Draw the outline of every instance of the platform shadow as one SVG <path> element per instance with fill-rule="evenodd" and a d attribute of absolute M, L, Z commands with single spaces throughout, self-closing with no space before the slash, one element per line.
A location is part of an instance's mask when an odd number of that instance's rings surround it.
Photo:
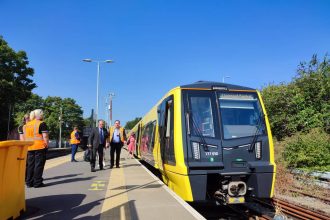
<path fill-rule="evenodd" d="M 60 179 L 74 177 L 80 175 L 82 175 L 82 173 L 78 173 L 80 174 L 74 174 L 64 175 L 47 178 L 44 178 L 45 182 L 47 180 Z"/>
<path fill-rule="evenodd" d="M 47 187 L 48 186 L 51 186 L 56 185 L 69 183 L 76 182 L 84 181 L 93 179 L 97 176 L 93 176 L 89 177 L 81 178 L 76 178 L 66 179 L 58 181 L 52 182 L 46 182 Z"/>
<path fill-rule="evenodd" d="M 59 219 L 63 220 L 80 219 L 90 219 L 94 220 L 99 219 L 120 219 L 117 217 L 123 217 L 124 214 L 126 219 L 130 219 L 139 220 L 135 204 L 135 200 L 131 200 L 115 207 L 107 210 L 102 213 L 98 213 L 94 215 L 81 216 L 89 212 L 96 206 L 102 205 L 104 199 L 100 199 L 86 204 L 80 205 L 87 196 L 84 194 L 68 194 L 66 195 L 55 195 L 39 197 L 26 200 L 27 208 L 26 212 L 21 215 L 18 219 L 20 220 L 27 219 Z"/>
<path fill-rule="evenodd" d="M 29 218 L 38 219 L 73 219 L 85 213 L 87 213 L 96 206 L 101 204 L 102 200 L 99 200 L 85 204 L 81 205 L 86 196 L 85 194 L 68 194 L 64 195 L 58 195 L 44 196 L 35 198 L 27 199 L 26 202 L 27 207 L 27 211 L 21 215 L 19 219 L 31 219 Z M 99 219 L 99 213 L 98 215 L 85 217 L 81 217 L 78 219 Z"/>
<path fill-rule="evenodd" d="M 119 219 L 123 218 L 124 219 L 139 220 L 138 214 L 136 209 L 135 200 L 131 200 L 127 202 L 126 202 L 106 211 L 100 215 L 100 219 L 102 220 L 115 219 Z"/>

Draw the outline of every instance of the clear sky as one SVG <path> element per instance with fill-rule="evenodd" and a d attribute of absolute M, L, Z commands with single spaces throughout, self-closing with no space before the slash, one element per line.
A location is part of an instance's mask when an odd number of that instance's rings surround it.
<path fill-rule="evenodd" d="M 32 68 L 36 71 L 33 79 L 38 86 L 33 92 L 44 97 L 48 96 L 73 97 L 82 107 L 86 118 L 96 105 L 96 63 L 87 63 L 80 61 L 85 58 L 100 59 L 113 59 L 115 64 L 101 64 L 100 97 L 100 117 L 105 117 L 105 98 L 110 91 L 116 93 L 113 103 L 113 118 L 122 120 L 122 125 L 138 116 L 143 116 L 168 90 L 179 85 L 187 84 L 200 80 L 222 81 L 222 77 L 227 76 L 226 82 L 255 88 L 260 88 L 270 83 L 289 82 L 295 75 L 296 68 L 300 61 L 308 61 L 315 52 L 321 59 L 330 49 L 330 0 L 295 1 L 291 0 L 258 1 L 252 0 L 237 1 L 221 0 L 137 0 L 133 1 L 127 0 L 80 1 L 76 0 L 34 1 L 0 0 L 0 33 L 13 49 L 26 51 Z"/>

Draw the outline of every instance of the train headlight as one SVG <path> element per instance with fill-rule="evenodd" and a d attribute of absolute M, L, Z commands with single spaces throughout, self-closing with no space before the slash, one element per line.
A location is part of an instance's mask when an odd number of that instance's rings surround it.
<path fill-rule="evenodd" d="M 261 159 L 261 142 L 256 142 L 255 145 L 255 153 L 256 159 Z"/>
<path fill-rule="evenodd" d="M 192 142 L 192 146 L 193 156 L 195 160 L 200 160 L 200 144 L 197 142 Z"/>

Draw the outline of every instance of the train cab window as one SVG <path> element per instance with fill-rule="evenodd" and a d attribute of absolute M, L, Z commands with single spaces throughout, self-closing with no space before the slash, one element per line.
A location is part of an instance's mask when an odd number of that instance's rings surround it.
<path fill-rule="evenodd" d="M 191 119 L 191 124 L 190 122 L 191 127 L 192 135 L 195 135 L 200 136 L 201 135 L 205 137 L 215 137 L 213 112 L 212 110 L 211 99 L 210 97 L 200 96 L 191 96 L 190 99 L 190 107 L 192 112 Z"/>
<path fill-rule="evenodd" d="M 166 104 L 166 122 L 165 129 L 166 127 L 165 140 L 165 161 L 167 161 L 167 163 L 173 164 L 173 161 L 175 164 L 174 147 L 174 117 L 173 110 L 174 112 L 173 104 L 173 100 L 168 100 Z"/>
<path fill-rule="evenodd" d="M 220 92 L 218 98 L 219 96 L 219 103 L 223 133 L 225 139 L 229 139 L 245 137 L 263 134 L 265 133 L 265 126 L 261 107 L 256 93 L 236 93 Z"/>
<path fill-rule="evenodd" d="M 158 123 L 159 127 L 158 129 L 159 133 L 160 145 L 162 161 L 167 164 L 175 165 L 174 139 L 174 106 L 173 97 L 172 95 L 163 100 L 163 101 L 158 107 Z"/>

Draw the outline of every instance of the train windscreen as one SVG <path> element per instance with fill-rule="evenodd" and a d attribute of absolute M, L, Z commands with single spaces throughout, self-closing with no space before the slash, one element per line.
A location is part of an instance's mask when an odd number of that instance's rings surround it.
<path fill-rule="evenodd" d="M 218 94 L 220 113 L 221 117 L 221 121 L 224 139 L 231 139 L 251 136 L 260 135 L 265 133 L 265 126 L 264 119 L 261 107 L 256 93 L 230 92 L 219 92 Z"/>
<path fill-rule="evenodd" d="M 214 124 L 213 119 L 214 121 L 211 101 L 211 97 L 209 96 L 204 96 L 206 97 L 200 96 L 193 96 L 190 98 L 190 102 L 192 113 L 192 134 L 196 136 L 200 136 L 201 135 L 205 137 L 215 137 Z"/>

